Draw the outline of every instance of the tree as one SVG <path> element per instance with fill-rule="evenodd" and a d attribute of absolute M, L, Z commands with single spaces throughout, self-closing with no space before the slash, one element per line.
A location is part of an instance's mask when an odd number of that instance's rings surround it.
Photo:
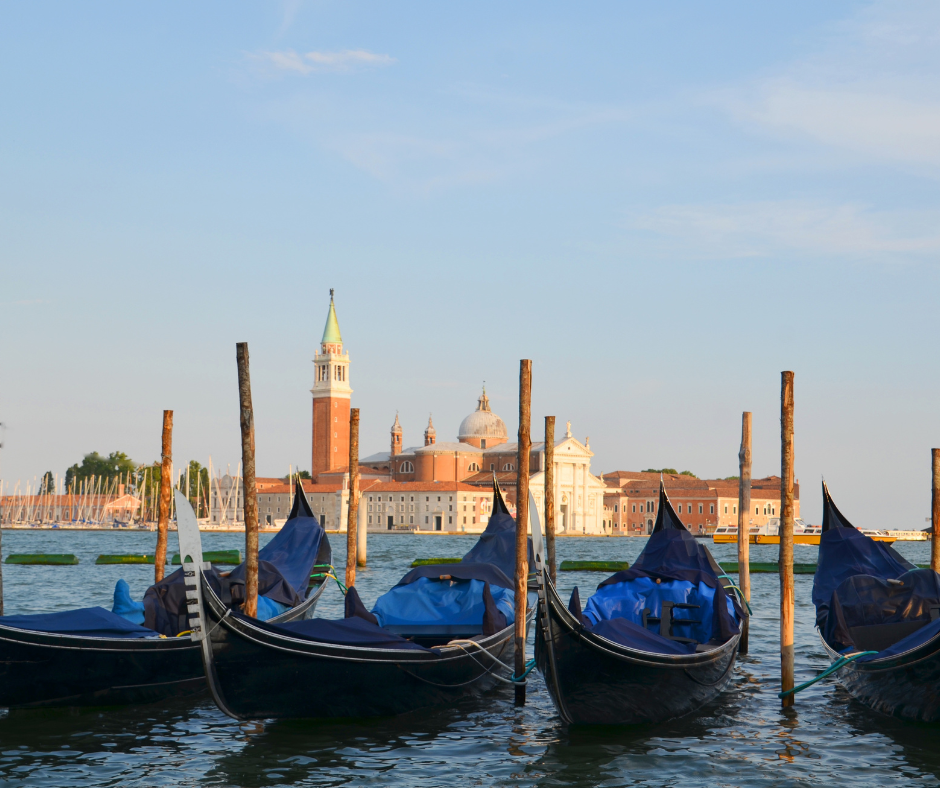
<path fill-rule="evenodd" d="M 298 478 L 306 480 L 310 480 L 312 478 L 310 472 L 303 470 L 299 470 L 293 473 L 293 478 Z M 290 477 L 286 476 L 282 478 L 285 483 L 289 483 Z"/>
<path fill-rule="evenodd" d="M 642 472 L 647 473 L 660 473 L 667 476 L 667 474 L 688 476 L 692 478 L 698 478 L 695 474 L 690 471 L 686 470 L 679 472 L 673 468 L 664 468 L 660 469 L 648 469 Z"/>
<path fill-rule="evenodd" d="M 51 471 L 47 471 L 42 478 L 39 489 L 39 494 L 55 494 L 55 481 Z"/>
<path fill-rule="evenodd" d="M 133 474 L 137 468 L 136 464 L 123 452 L 112 452 L 106 457 L 101 456 L 97 451 L 84 455 L 81 465 L 75 464 L 67 470 L 65 478 L 65 486 L 67 490 L 74 485 L 77 487 L 80 482 L 93 476 L 106 479 L 112 479 L 129 473 Z"/>
<path fill-rule="evenodd" d="M 186 489 L 186 478 L 185 467 L 183 471 L 183 475 L 180 481 L 180 488 L 194 505 L 197 517 L 204 516 L 204 512 L 210 491 L 208 469 L 203 467 L 199 462 L 192 459 L 189 463 L 189 490 Z"/>

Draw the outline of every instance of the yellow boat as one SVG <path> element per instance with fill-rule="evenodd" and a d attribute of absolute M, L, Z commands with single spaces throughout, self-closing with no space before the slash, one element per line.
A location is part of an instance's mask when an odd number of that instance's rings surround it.
<path fill-rule="evenodd" d="M 750 544 L 779 544 L 779 518 L 771 518 L 766 524 L 759 526 L 752 526 L 749 531 L 748 540 Z M 794 544 L 819 545 L 821 534 L 821 525 L 809 525 L 799 518 L 794 521 Z M 737 525 L 719 526 L 713 534 L 713 543 L 718 544 L 737 543 Z M 897 538 L 883 530 L 860 529 L 862 533 L 877 541 L 893 543 Z"/>

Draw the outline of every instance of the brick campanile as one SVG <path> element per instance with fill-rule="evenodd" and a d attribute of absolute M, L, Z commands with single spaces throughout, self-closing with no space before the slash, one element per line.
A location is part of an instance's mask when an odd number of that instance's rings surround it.
<path fill-rule="evenodd" d="M 311 392 L 313 399 L 312 453 L 311 474 L 315 480 L 318 474 L 347 466 L 349 459 L 349 424 L 351 389 L 349 383 L 349 356 L 344 350 L 333 301 L 334 291 L 330 289 L 331 300 L 319 352 L 314 359 L 315 369 L 315 381 Z"/>

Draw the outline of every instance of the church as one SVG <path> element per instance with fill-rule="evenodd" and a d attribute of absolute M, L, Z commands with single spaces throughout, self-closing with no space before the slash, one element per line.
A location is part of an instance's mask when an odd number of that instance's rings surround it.
<path fill-rule="evenodd" d="M 360 458 L 360 514 L 369 530 L 426 530 L 480 532 L 488 520 L 487 494 L 496 475 L 510 506 L 514 507 L 518 445 L 510 441 L 505 421 L 492 411 L 484 386 L 474 410 L 460 422 L 456 441 L 438 441 L 433 421 L 429 417 L 422 444 L 404 447 L 404 432 L 397 413 L 390 431 L 389 451 Z M 331 299 L 319 352 L 315 357 L 312 414 L 312 475 L 316 484 L 341 483 L 348 488 L 349 424 L 351 396 L 349 355 L 344 348 L 331 289 Z M 556 439 L 554 458 L 555 472 L 556 529 L 558 533 L 597 534 L 606 532 L 603 508 L 605 483 L 590 472 L 592 454 L 588 438 L 582 443 L 572 436 L 569 421 L 564 438 Z M 540 509 L 544 495 L 545 445 L 534 441 L 529 456 L 530 488 Z"/>

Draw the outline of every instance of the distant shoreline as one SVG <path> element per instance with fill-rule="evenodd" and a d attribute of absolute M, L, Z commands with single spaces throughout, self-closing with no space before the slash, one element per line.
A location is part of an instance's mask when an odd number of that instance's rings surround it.
<path fill-rule="evenodd" d="M 98 527 L 94 526 L 31 526 L 3 525 L 0 530 L 4 532 L 49 532 L 64 533 L 77 532 L 100 532 L 134 534 L 148 533 L 155 534 L 156 529 Z M 414 535 L 439 537 L 444 536 L 479 536 L 483 531 L 466 532 L 409 530 L 377 530 L 368 532 L 369 536 L 380 535 Z M 596 534 L 556 533 L 556 538 L 643 538 L 648 534 Z M 244 534 L 244 528 L 223 529 L 219 528 L 200 528 L 202 534 L 221 533 Z M 258 533 L 278 533 L 280 528 L 260 528 Z M 345 534 L 346 531 L 327 529 L 326 534 Z M 172 526 L 168 529 L 174 533 L 177 529 Z"/>

